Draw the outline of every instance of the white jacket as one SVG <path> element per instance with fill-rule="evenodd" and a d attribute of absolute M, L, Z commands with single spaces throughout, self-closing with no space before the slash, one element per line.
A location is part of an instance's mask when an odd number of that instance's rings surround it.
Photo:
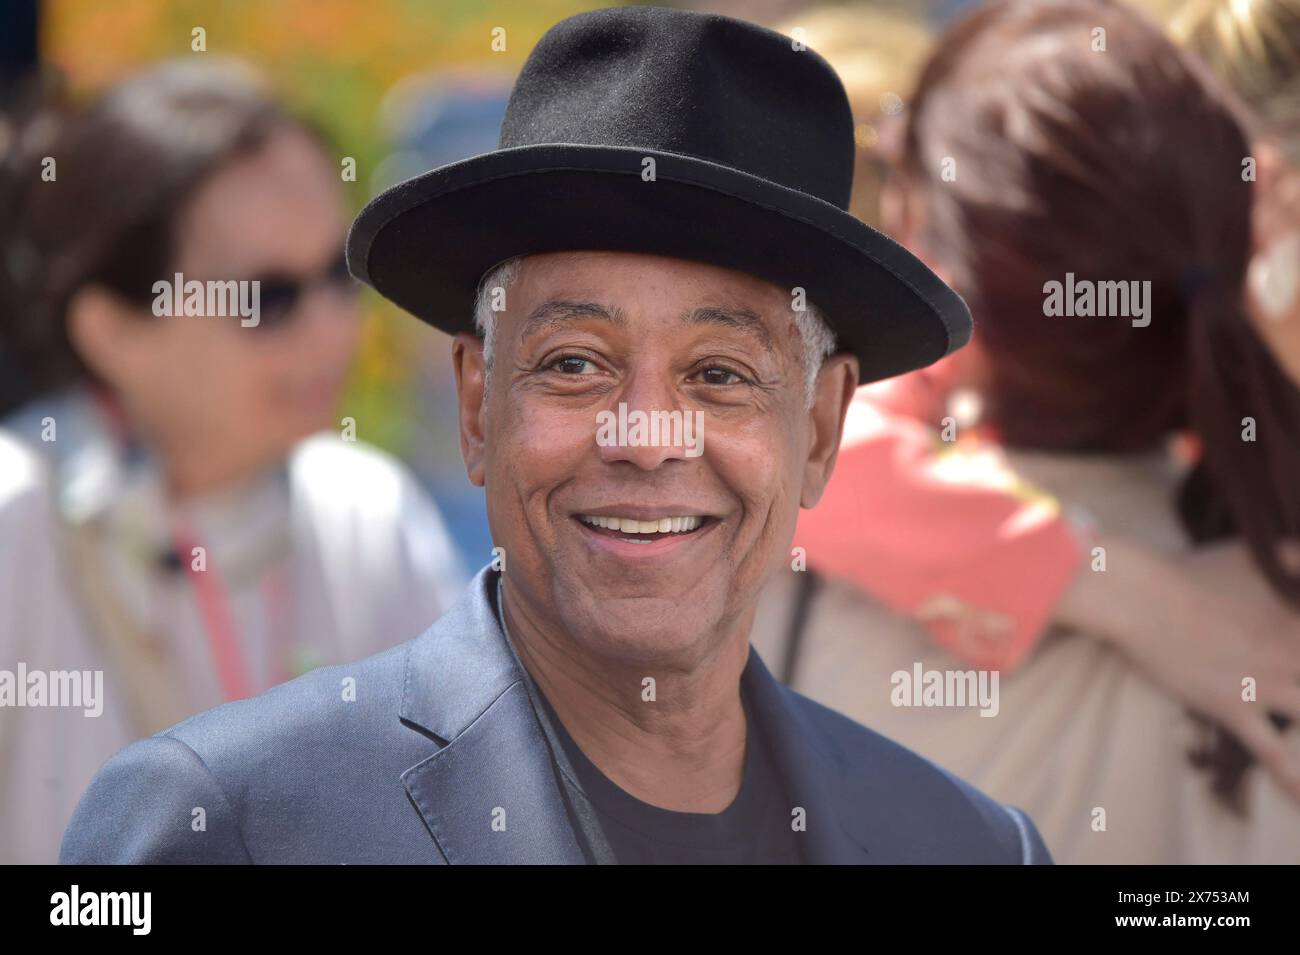
<path fill-rule="evenodd" d="M 225 701 L 209 625 L 191 575 L 160 560 L 169 520 L 154 467 L 124 465 L 76 404 L 60 406 L 57 455 L 0 428 L 0 863 L 54 862 L 65 825 L 97 768 L 131 741 Z M 214 570 L 248 685 L 253 694 L 317 665 L 360 659 L 419 635 L 462 593 L 465 581 L 438 509 L 399 462 L 376 449 L 324 435 L 304 440 L 292 451 L 285 468 L 251 486 L 208 499 L 189 513 L 210 574 Z M 77 706 L 38 696 L 37 683 L 53 687 L 72 670 L 84 675 Z M 126 654 L 106 636 L 98 593 L 129 622 Z"/>

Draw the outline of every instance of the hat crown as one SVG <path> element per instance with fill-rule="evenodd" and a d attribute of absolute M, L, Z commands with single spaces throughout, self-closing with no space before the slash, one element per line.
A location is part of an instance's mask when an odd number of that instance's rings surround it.
<path fill-rule="evenodd" d="M 500 136 L 500 147 L 566 143 L 643 149 L 650 155 L 661 152 L 688 155 L 730 167 L 847 208 L 853 175 L 853 122 L 845 90 L 832 68 L 809 48 L 796 49 L 792 39 L 755 25 L 718 15 L 650 7 L 623 7 L 598 10 L 568 18 L 546 32 L 526 61 L 510 97 Z"/>

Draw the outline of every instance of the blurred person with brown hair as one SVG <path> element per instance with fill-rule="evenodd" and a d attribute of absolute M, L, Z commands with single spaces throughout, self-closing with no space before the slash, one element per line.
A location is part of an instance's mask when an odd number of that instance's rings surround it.
<path fill-rule="evenodd" d="M 1182 504 L 1189 528 L 1199 541 L 1240 535 L 1272 588 L 1300 606 L 1300 411 L 1294 394 L 1300 387 L 1300 1 L 1260 0 L 1250 3 L 1197 1 L 1184 6 L 1172 20 L 1172 31 L 1247 103 L 1256 179 L 1251 253 L 1246 282 L 1249 329 L 1234 323 L 1205 321 L 1198 337 L 1193 413 L 1199 429 L 1217 438 L 1205 442 L 1205 457 L 1188 485 Z M 1201 757 L 1214 774 L 1217 792 L 1234 799 L 1253 761 L 1251 751 L 1230 734 L 1215 730 Z M 1235 441 L 1243 415 L 1252 415 L 1268 437 L 1254 454 L 1243 454 Z"/>
<path fill-rule="evenodd" d="M 1300 382 L 1300 0 L 1256 0 L 1250 3 L 1205 0 L 1187 4 L 1173 21 L 1171 31 L 1204 60 L 1250 107 L 1252 157 L 1256 165 L 1256 200 L 1252 224 L 1252 254 L 1247 276 L 1249 313 L 1254 329 L 1272 358 L 1293 382 Z M 1294 575 L 1270 576 L 1300 600 L 1300 586 Z"/>
<path fill-rule="evenodd" d="M 989 707 L 922 705 L 906 688 L 933 675 L 962 674 L 966 658 L 935 646 L 916 623 L 888 615 L 856 589 L 836 581 L 819 596 L 796 586 L 793 573 L 775 593 L 758 649 L 788 656 L 791 643 L 778 607 L 793 603 L 802 646 L 793 684 L 821 701 L 901 739 L 995 794 L 1029 808 L 1058 861 L 1293 861 L 1300 851 L 1296 734 L 1280 728 L 1300 711 L 1296 620 L 1283 550 L 1268 545 L 1295 535 L 1294 427 L 1300 419 L 1300 393 L 1268 356 L 1239 307 L 1249 251 L 1251 186 L 1241 174 L 1249 148 L 1231 100 L 1142 17 L 1117 5 L 1004 2 L 982 8 L 944 34 L 912 101 L 891 230 L 964 293 L 976 318 L 976 342 L 961 370 L 978 409 L 980 442 L 931 453 L 927 478 L 1012 494 L 1018 481 L 1028 485 L 1025 507 L 1007 511 L 1005 527 L 1053 518 L 1054 508 L 1084 514 L 1106 546 L 1069 589 L 1055 583 L 1057 625 L 995 686 Z M 1191 423 L 1223 491 L 1202 496 L 1201 511 L 1224 499 L 1261 566 L 1249 567 L 1240 544 L 1185 553 L 1198 534 L 1192 513 L 1181 527 L 1173 506 L 1188 475 L 1166 446 Z M 852 466 L 852 412 L 840 468 L 819 508 L 804 516 L 795 541 L 834 563 L 837 542 L 851 549 L 866 471 Z M 1052 315 L 1046 304 L 1050 282 L 1149 282 L 1145 317 Z M 1272 773 L 1233 774 L 1224 752 L 1183 705 L 1213 716 L 1220 737 L 1238 738 Z M 977 562 L 998 543 L 963 539 L 964 517 L 952 510 L 953 537 L 919 542 L 932 550 L 946 543 L 951 562 Z M 1247 352 L 1251 364 L 1222 365 L 1225 343 Z M 1259 419 L 1259 441 L 1242 442 L 1242 417 Z M 1034 565 L 1022 562 L 1024 587 L 1039 587 Z M 1115 534 L 1138 546 L 1114 549 Z"/>
<path fill-rule="evenodd" d="M 803 536 L 815 540 L 816 527 L 843 525 L 833 547 L 814 547 L 816 569 L 852 578 L 891 608 L 923 619 L 937 643 L 984 665 L 1011 667 L 1032 649 L 1061 593 L 1078 572 L 1082 541 L 1064 515 L 1040 507 L 1035 520 L 1014 519 L 1025 507 L 1020 486 L 934 480 L 935 448 L 931 432 L 942 416 L 951 384 L 967 357 L 961 350 L 915 372 L 862 386 L 856 395 L 845 471 L 871 473 L 871 497 L 856 501 L 856 520 L 846 521 L 826 505 L 802 517 Z M 828 59 L 845 84 L 855 122 L 855 168 L 850 211 L 873 228 L 884 230 L 882 196 L 905 121 L 905 99 L 928 55 L 933 33 L 916 9 L 899 5 L 852 4 L 808 9 L 777 27 L 795 43 L 811 46 Z M 957 516 L 971 541 L 997 540 L 995 546 L 981 549 L 979 561 L 955 558 L 949 548 L 926 548 L 923 543 L 937 527 L 950 542 Z M 1010 580 L 1020 567 L 1034 567 L 1040 585 L 1028 589 Z M 976 597 L 980 605 L 976 616 L 963 612 Z M 813 573 L 803 582 L 814 587 L 818 578 Z M 833 486 L 843 486 L 848 479 L 842 474 Z M 844 533 L 852 533 L 851 546 L 845 546 Z"/>
<path fill-rule="evenodd" d="M 1118 644 L 1161 679 L 1172 662 L 1183 676 L 1170 688 L 1192 706 L 1203 706 L 1202 695 L 1218 664 L 1222 633 L 1239 629 L 1237 609 L 1224 603 L 1205 605 L 1200 580 L 1187 580 L 1187 569 L 1118 534 L 1099 538 L 1088 524 L 1076 520 L 1048 493 L 986 454 L 959 454 L 934 432 L 964 421 L 971 408 L 969 391 L 953 388 L 976 353 L 966 349 L 913 373 L 862 387 L 857 394 L 842 467 L 832 491 L 869 476 L 871 494 L 832 498 L 801 518 L 800 542 L 811 547 L 814 570 L 852 580 L 891 609 L 921 621 L 941 647 L 976 665 L 1011 670 L 1025 659 L 1053 621 L 1096 633 Z M 897 162 L 906 104 L 889 91 L 907 88 L 921 65 L 912 61 L 925 26 L 898 10 L 848 6 L 810 11 L 784 25 L 793 42 L 827 44 L 833 65 L 856 79 L 846 84 L 862 130 L 868 120 L 873 162 L 864 166 L 860 149 L 855 192 L 858 216 L 875 225 L 883 219 L 901 230 L 897 188 L 886 192 L 883 213 L 879 201 L 889 162 Z M 1252 750 L 1300 797 L 1300 780 L 1265 717 L 1248 720 Z M 1104 577 L 1089 572 L 1085 555 L 1101 542 L 1124 561 L 1146 567 L 1132 586 L 1126 577 Z M 1188 608 L 1177 622 L 1205 652 L 1191 654 L 1167 641 L 1168 616 L 1145 610 L 1158 580 L 1164 604 Z M 1218 558 L 1237 562 L 1227 579 L 1252 576 L 1241 547 L 1217 549 Z M 1215 699 L 1210 715 L 1240 717 L 1239 706 Z M 1204 554 L 1196 555 L 1197 575 L 1214 575 Z M 804 591 L 816 587 L 819 575 L 803 577 Z M 1123 615 L 1098 611 L 1111 605 L 1127 608 Z M 797 652 L 786 653 L 786 670 L 797 664 Z"/>
<path fill-rule="evenodd" d="M 414 636 L 445 610 L 464 582 L 437 509 L 398 462 L 330 429 L 362 326 L 343 251 L 347 220 L 334 161 L 315 131 L 282 110 L 249 72 L 235 65 L 172 63 L 121 81 L 81 110 L 48 103 L 5 129 L 0 197 L 5 223 L 0 291 L 4 345 L 23 373 L 27 400 L 0 427 L 0 668 L 10 681 L 0 720 L 0 860 L 54 862 L 63 830 L 95 769 L 125 745 L 226 700 L 248 697 L 318 665 L 360 657 Z M 211 294 L 190 300 L 191 282 L 249 292 L 248 313 L 214 312 Z M 73 686 L 80 701 L 57 699 L 56 687 Z"/>

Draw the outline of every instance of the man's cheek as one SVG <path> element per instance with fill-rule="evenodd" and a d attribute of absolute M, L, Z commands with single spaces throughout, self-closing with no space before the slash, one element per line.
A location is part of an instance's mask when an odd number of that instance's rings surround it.
<path fill-rule="evenodd" d="M 503 423 L 511 431 L 509 435 L 497 435 L 498 439 L 513 446 L 515 454 L 526 455 L 528 460 L 543 463 L 553 460 L 573 460 L 572 455 L 585 449 L 594 448 L 597 425 L 596 411 L 569 409 L 536 402 L 527 402 L 507 409 Z"/>

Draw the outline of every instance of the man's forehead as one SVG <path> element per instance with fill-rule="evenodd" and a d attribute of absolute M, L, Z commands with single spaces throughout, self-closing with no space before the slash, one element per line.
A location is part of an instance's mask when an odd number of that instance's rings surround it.
<path fill-rule="evenodd" d="M 520 339 L 525 340 L 585 320 L 595 319 L 625 329 L 629 323 L 628 312 L 620 306 L 579 299 L 547 299 L 528 311 L 520 328 Z M 683 325 L 703 326 L 708 325 L 734 329 L 753 337 L 769 352 L 774 351 L 773 338 L 767 322 L 759 312 L 744 305 L 700 305 L 679 311 L 667 317 Z"/>
<path fill-rule="evenodd" d="M 781 329 L 791 316 L 791 301 L 778 286 L 755 277 L 710 265 L 661 256 L 626 253 L 578 252 L 530 256 L 522 259 L 519 286 L 509 308 L 520 322 L 519 333 L 523 339 L 585 319 L 596 319 L 620 328 L 647 317 L 683 325 L 711 325 L 753 335 L 768 351 L 773 348 L 773 329 Z"/>

